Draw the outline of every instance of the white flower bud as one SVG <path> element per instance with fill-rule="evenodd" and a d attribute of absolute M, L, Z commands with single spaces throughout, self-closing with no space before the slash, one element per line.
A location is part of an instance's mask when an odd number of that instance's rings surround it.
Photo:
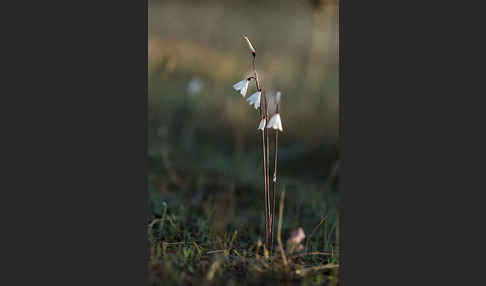
<path fill-rule="evenodd" d="M 256 52 L 251 43 L 246 35 L 245 34 L 244 38 L 250 50 L 253 54 L 254 56 Z"/>
<path fill-rule="evenodd" d="M 281 93 L 282 92 L 278 91 L 276 93 L 276 102 L 277 104 L 280 103 Z"/>

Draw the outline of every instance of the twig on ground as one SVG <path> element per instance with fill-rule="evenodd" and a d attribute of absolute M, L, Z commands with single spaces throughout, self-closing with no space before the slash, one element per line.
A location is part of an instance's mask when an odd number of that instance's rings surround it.
<path fill-rule="evenodd" d="M 315 266 L 296 270 L 292 273 L 297 276 L 303 277 L 307 275 L 311 274 L 324 270 L 336 269 L 340 267 L 339 266 L 338 264 L 327 264 L 323 265 Z"/>

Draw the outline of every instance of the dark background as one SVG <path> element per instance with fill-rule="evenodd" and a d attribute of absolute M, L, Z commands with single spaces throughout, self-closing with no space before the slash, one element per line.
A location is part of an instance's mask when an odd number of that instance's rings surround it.
<path fill-rule="evenodd" d="M 165 203 L 169 212 L 177 215 L 185 226 L 192 225 L 199 230 L 208 224 L 212 232 L 223 233 L 239 230 L 245 245 L 252 245 L 263 236 L 263 186 L 260 132 L 256 130 L 260 119 L 257 112 L 231 86 L 251 73 L 251 56 L 242 36 L 247 34 L 257 52 L 257 67 L 262 85 L 270 94 L 280 89 L 282 93 L 281 114 L 284 131 L 279 135 L 278 192 L 285 186 L 287 191 L 283 230 L 284 241 L 291 231 L 301 225 L 308 234 L 327 215 L 328 220 L 313 237 L 311 251 L 328 251 L 337 248 L 336 236 L 338 225 L 338 197 L 337 181 L 339 153 L 339 28 L 338 1 L 150 1 L 148 19 L 148 145 L 149 221 L 163 215 Z M 201 231 L 159 234 L 153 241 L 201 241 Z M 255 91 L 254 83 L 250 83 L 247 98 Z"/>
<path fill-rule="evenodd" d="M 146 128 L 146 2 L 125 2 L 107 3 L 84 1 L 68 14 L 58 12 L 59 3 L 31 3 L 27 10 L 23 1 L 5 13 L 10 24 L 4 36 L 5 59 L 3 66 L 8 72 L 3 83 L 3 166 L 2 188 L 3 258 L 8 261 L 2 279 L 19 284 L 46 282 L 56 285 L 116 284 L 121 285 L 145 284 L 147 279 L 146 226 L 147 215 Z M 482 113 L 477 94 L 482 88 L 472 83 L 469 64 L 481 64 L 481 45 L 468 45 L 476 39 L 467 37 L 469 31 L 481 33 L 480 10 L 469 6 L 422 4 L 418 5 L 383 1 L 351 2 L 342 0 L 340 6 L 341 39 L 340 44 L 341 131 L 340 144 L 341 167 L 340 202 L 346 201 L 342 230 L 346 243 L 341 245 L 341 278 L 349 284 L 408 285 L 424 282 L 460 285 L 482 280 L 481 261 L 473 260 L 480 253 L 484 240 L 481 234 L 481 199 L 476 197 L 483 183 L 480 164 L 483 159 L 483 142 L 479 139 L 482 120 L 469 120 Z M 473 95 L 458 101 L 457 96 Z M 459 20 L 450 22 L 450 14 Z"/>

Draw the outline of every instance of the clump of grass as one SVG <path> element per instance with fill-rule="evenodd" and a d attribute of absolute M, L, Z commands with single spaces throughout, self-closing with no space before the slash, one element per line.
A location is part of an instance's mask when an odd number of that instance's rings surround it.
<path fill-rule="evenodd" d="M 271 253 L 260 239 L 245 248 L 239 236 L 240 231 L 236 230 L 226 233 L 220 237 L 211 236 L 209 240 L 202 240 L 196 236 L 184 241 L 154 241 L 151 245 L 149 253 L 150 258 L 149 271 L 152 281 L 163 281 L 171 285 L 196 285 L 202 278 L 206 283 L 226 285 L 230 281 L 238 282 L 247 281 L 257 284 L 266 282 L 287 280 L 296 282 L 311 281 L 337 281 L 338 271 L 338 264 L 331 262 L 333 254 L 329 252 L 300 252 L 295 250 L 302 241 L 303 237 L 295 243 L 294 237 L 291 233 L 285 245 L 283 238 L 283 217 L 285 201 L 285 185 L 280 198 L 278 217 L 279 216 L 276 238 L 279 250 Z M 169 208 L 165 220 L 172 217 L 172 212 Z M 168 235 L 163 239 L 171 240 L 177 237 Z M 152 226 L 149 231 L 158 232 L 157 227 Z M 176 221 L 180 221 L 181 217 L 175 216 Z"/>

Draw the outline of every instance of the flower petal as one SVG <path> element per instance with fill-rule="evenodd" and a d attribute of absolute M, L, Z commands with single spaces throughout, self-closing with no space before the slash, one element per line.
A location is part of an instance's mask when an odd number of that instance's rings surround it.
<path fill-rule="evenodd" d="M 276 124 L 277 122 L 277 127 L 276 129 L 280 130 L 282 132 L 283 130 L 281 120 L 279 113 L 277 113 L 278 119 L 277 117 Z"/>
<path fill-rule="evenodd" d="M 254 94 L 250 96 L 247 100 L 250 104 L 250 105 L 254 105 L 254 108 L 257 109 L 260 107 L 261 92 L 255 92 Z"/>
<path fill-rule="evenodd" d="M 276 116 L 275 116 L 276 114 L 272 116 L 269 121 L 267 125 L 267 128 L 273 128 L 275 125 Z"/>
<path fill-rule="evenodd" d="M 266 119 L 262 119 L 260 122 L 259 126 L 257 130 L 261 130 L 263 131 L 265 127 Z"/>
<path fill-rule="evenodd" d="M 245 96 L 248 88 L 249 80 L 247 79 L 245 79 L 233 85 L 233 88 L 238 91 L 240 91 L 241 94 L 244 98 Z"/>
<path fill-rule="evenodd" d="M 267 128 L 271 128 L 281 130 L 279 131 L 283 131 L 280 115 L 279 113 L 275 113 L 271 118 L 268 124 L 267 123 Z"/>
<path fill-rule="evenodd" d="M 238 91 L 241 90 L 247 80 L 246 79 L 241 81 L 240 81 L 233 85 L 233 88 Z"/>
<path fill-rule="evenodd" d="M 240 92 L 243 97 L 245 97 L 245 96 L 247 92 L 249 81 L 247 80 L 245 80 L 244 86 L 241 88 Z"/>

